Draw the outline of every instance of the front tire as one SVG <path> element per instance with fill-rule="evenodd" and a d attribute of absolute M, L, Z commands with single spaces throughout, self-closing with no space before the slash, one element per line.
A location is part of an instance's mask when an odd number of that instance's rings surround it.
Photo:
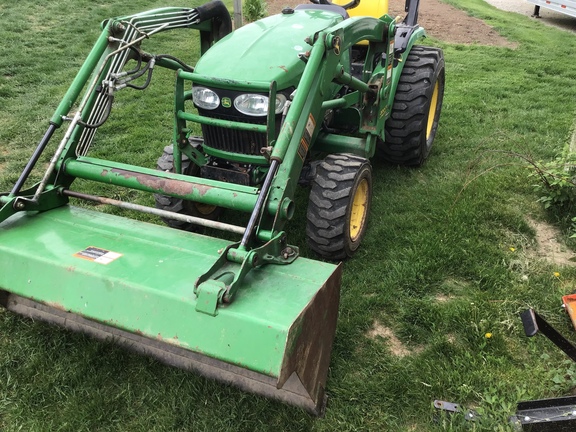
<path fill-rule="evenodd" d="M 400 77 L 393 104 L 391 114 L 385 125 L 385 141 L 378 140 L 377 147 L 377 153 L 380 158 L 388 162 L 401 165 L 418 167 L 422 165 L 429 155 L 436 134 L 443 101 L 445 82 L 445 69 L 443 53 L 441 49 L 421 46 L 414 46 L 409 53 Z"/>
<path fill-rule="evenodd" d="M 211 220 L 216 220 L 221 212 L 221 208 L 216 206 L 199 203 L 159 194 L 154 194 L 156 208 L 185 215 L 198 217 Z M 157 160 L 157 169 L 166 172 L 174 172 L 174 165 L 173 146 L 165 146 L 162 156 Z M 196 225 L 188 222 L 165 218 L 160 218 L 170 227 L 183 230 L 196 232 L 200 228 Z M 195 176 L 199 175 L 200 167 L 192 162 L 187 156 L 182 155 L 182 173 L 186 175 Z"/>
<path fill-rule="evenodd" d="M 307 223 L 306 234 L 309 247 L 322 257 L 333 260 L 341 260 L 352 256 L 358 248 L 366 232 L 372 194 L 372 173 L 370 163 L 367 159 L 349 154 L 334 154 L 326 157 L 316 168 L 316 173 L 311 185 L 307 214 Z"/>

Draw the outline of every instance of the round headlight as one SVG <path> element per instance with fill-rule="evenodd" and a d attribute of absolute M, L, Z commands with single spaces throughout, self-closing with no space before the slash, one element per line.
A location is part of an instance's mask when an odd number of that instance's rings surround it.
<path fill-rule="evenodd" d="M 193 87 L 193 102 L 197 107 L 209 110 L 213 110 L 218 107 L 220 103 L 220 99 L 217 94 L 213 91 L 207 88 L 203 87 Z"/>
<path fill-rule="evenodd" d="M 242 113 L 249 116 L 267 116 L 269 99 L 266 95 L 252 94 L 244 94 L 237 97 L 234 101 L 234 105 L 237 110 Z M 282 112 L 286 103 L 286 98 L 283 94 L 279 94 L 276 96 L 275 107 L 275 113 L 278 114 Z"/>
<path fill-rule="evenodd" d="M 281 94 L 277 94 L 276 96 L 276 100 L 275 109 L 276 114 L 282 113 L 286 104 L 287 99 L 285 95 Z"/>

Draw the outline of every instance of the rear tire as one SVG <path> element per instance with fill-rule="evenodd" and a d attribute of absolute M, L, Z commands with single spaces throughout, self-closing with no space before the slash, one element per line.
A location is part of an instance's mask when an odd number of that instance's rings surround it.
<path fill-rule="evenodd" d="M 180 214 L 198 217 L 211 220 L 216 220 L 221 212 L 221 208 L 216 206 L 208 205 L 159 194 L 154 194 L 156 208 Z M 157 161 L 157 169 L 166 172 L 174 172 L 174 165 L 173 146 L 165 146 L 163 154 Z M 198 231 L 199 226 L 188 222 L 165 218 L 161 218 L 165 224 L 173 228 L 189 231 Z M 182 155 L 182 173 L 191 176 L 198 175 L 200 167 L 192 162 L 187 156 Z"/>
<path fill-rule="evenodd" d="M 441 49 L 421 46 L 414 46 L 409 53 L 400 77 L 390 116 L 385 125 L 385 142 L 379 139 L 377 145 L 377 155 L 385 161 L 395 164 L 418 167 L 424 163 L 430 152 L 436 133 L 442 106 L 445 83 L 445 69 L 443 53 Z"/>
<path fill-rule="evenodd" d="M 372 173 L 370 163 L 367 159 L 349 154 L 334 154 L 326 157 L 316 168 L 316 173 L 312 182 L 307 212 L 307 223 L 306 234 L 309 247 L 322 257 L 333 260 L 341 260 L 352 256 L 356 251 L 365 235 L 372 194 Z"/>

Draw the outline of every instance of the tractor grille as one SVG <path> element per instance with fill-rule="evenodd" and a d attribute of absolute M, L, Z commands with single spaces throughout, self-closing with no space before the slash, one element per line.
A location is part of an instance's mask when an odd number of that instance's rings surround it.
<path fill-rule="evenodd" d="M 266 134 L 257 132 L 245 131 L 206 125 L 202 125 L 202 131 L 204 139 L 204 145 L 214 149 L 241 154 L 254 155 L 260 155 L 260 149 L 267 145 L 266 138 Z M 253 124 L 266 124 L 266 117 L 251 117 L 245 116 L 241 117 L 229 116 L 203 110 L 199 110 L 200 114 L 207 117 Z"/>
<path fill-rule="evenodd" d="M 267 146 L 267 134 L 258 132 L 238 130 L 202 124 L 202 131 L 205 147 L 216 150 L 245 155 L 261 155 L 261 149 Z M 221 101 L 228 99 L 229 104 L 225 106 L 223 103 L 211 110 L 207 110 L 195 105 L 198 111 L 199 115 L 210 118 L 251 124 L 266 125 L 267 121 L 267 116 L 257 117 L 245 115 L 236 109 L 231 101 L 235 100 L 238 96 L 245 93 L 244 91 L 211 88 L 220 98 Z M 275 135 L 274 140 L 278 139 L 282 118 L 282 114 L 275 115 Z M 278 92 L 282 93 L 287 100 L 294 91 L 294 86 Z M 267 95 L 267 93 L 258 93 L 256 94 Z"/>

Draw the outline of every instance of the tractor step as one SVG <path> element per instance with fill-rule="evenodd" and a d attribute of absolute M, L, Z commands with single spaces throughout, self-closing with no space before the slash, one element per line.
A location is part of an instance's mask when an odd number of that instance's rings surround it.
<path fill-rule="evenodd" d="M 195 370 L 205 375 L 256 393 L 301 407 L 315 414 L 321 414 L 325 401 L 324 391 L 338 311 L 341 266 L 299 258 L 290 265 L 267 265 L 250 271 L 231 304 L 219 305 L 216 317 L 197 311 L 194 283 L 218 258 L 218 251 L 229 245 L 227 241 L 70 206 L 65 206 L 47 212 L 34 214 L 19 213 L 0 224 L 0 303 L 14 312 L 52 322 L 102 338 L 113 337 L 114 341 L 177 366 Z"/>

